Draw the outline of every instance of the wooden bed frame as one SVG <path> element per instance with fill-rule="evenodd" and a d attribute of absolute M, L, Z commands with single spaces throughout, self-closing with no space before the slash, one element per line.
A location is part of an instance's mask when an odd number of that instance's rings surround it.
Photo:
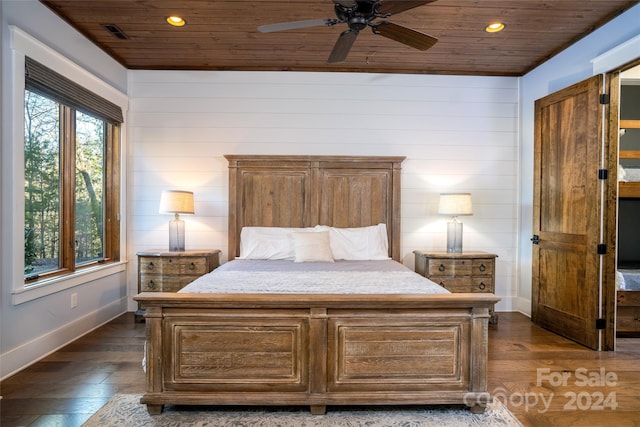
<path fill-rule="evenodd" d="M 465 404 L 475 412 L 482 412 L 490 399 L 487 389 L 487 349 L 489 310 L 499 299 L 490 294 L 375 295 L 329 294 L 310 295 L 142 293 L 135 298 L 146 311 L 146 392 L 140 400 L 152 414 L 161 413 L 164 404 L 207 405 L 308 405 L 313 414 L 323 414 L 328 405 L 437 404 Z M 390 257 L 400 260 L 400 176 L 403 157 L 327 156 L 231 156 L 226 156 L 229 162 L 229 260 L 239 255 L 239 235 L 243 226 L 273 226 L 302 227 L 320 224 L 342 227 L 355 227 L 386 223 L 390 240 Z"/>

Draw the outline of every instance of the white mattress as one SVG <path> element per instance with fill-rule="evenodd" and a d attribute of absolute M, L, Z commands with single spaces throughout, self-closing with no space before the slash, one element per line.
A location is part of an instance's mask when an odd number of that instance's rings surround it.
<path fill-rule="evenodd" d="M 639 182 L 640 180 L 640 168 L 625 168 L 625 177 L 626 181 L 631 182 Z"/>
<path fill-rule="evenodd" d="M 618 289 L 623 290 L 640 290 L 640 270 L 636 269 L 618 269 L 617 281 Z"/>
<path fill-rule="evenodd" d="M 407 268 L 394 260 L 374 261 L 337 261 L 333 263 L 297 263 L 286 260 L 234 260 L 224 264 L 215 270 L 195 280 L 179 291 L 183 293 L 242 293 L 349 294 L 428 294 L 449 293 L 446 289 Z"/>
<path fill-rule="evenodd" d="M 618 181 L 625 182 L 640 182 L 640 167 L 623 167 L 622 165 L 618 165 Z"/>

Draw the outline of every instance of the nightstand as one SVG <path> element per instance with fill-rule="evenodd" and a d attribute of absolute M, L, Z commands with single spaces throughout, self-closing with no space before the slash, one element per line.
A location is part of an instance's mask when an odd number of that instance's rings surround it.
<path fill-rule="evenodd" d="M 456 293 L 471 293 L 475 292 L 490 293 L 495 293 L 495 264 L 496 254 L 478 251 L 474 252 L 451 253 L 446 252 L 415 250 L 415 271 L 450 291 Z M 489 324 L 497 324 L 498 317 L 491 307 Z"/>
<path fill-rule="evenodd" d="M 212 271 L 219 266 L 219 258 L 220 250 L 192 250 L 177 252 L 151 250 L 138 252 L 138 292 L 176 292 L 197 278 Z M 136 314 L 136 320 L 141 320 L 140 316 L 144 316 L 144 310 L 137 309 Z"/>

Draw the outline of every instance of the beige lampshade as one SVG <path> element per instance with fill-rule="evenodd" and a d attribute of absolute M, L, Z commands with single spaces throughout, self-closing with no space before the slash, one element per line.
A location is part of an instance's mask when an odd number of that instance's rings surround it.
<path fill-rule="evenodd" d="M 472 202 L 470 193 L 440 193 L 438 214 L 443 215 L 459 216 L 462 215 L 472 215 Z"/>
<path fill-rule="evenodd" d="M 162 213 L 194 214 L 194 201 L 193 192 L 188 191 L 166 190 L 162 192 L 161 196 L 159 212 Z"/>

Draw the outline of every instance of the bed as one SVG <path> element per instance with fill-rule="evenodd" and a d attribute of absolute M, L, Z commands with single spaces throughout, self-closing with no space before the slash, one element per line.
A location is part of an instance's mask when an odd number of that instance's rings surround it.
<path fill-rule="evenodd" d="M 633 337 L 635 338 L 640 337 L 640 269 L 626 268 L 620 268 L 616 273 L 617 301 L 616 335 L 622 338 Z"/>
<path fill-rule="evenodd" d="M 249 290 L 231 287 L 228 291 L 205 289 L 199 280 L 179 293 L 141 293 L 135 298 L 146 311 L 146 390 L 141 399 L 151 414 L 161 413 L 165 404 L 202 405 L 307 405 L 313 414 L 323 414 L 330 405 L 463 404 L 475 412 L 482 412 L 491 398 L 487 391 L 487 350 L 489 309 L 500 299 L 491 294 L 417 293 L 394 284 L 382 284 L 382 290 L 337 291 L 354 286 L 343 270 L 333 279 L 333 290 L 269 292 L 258 278 Z M 236 280 L 233 286 L 247 285 L 266 270 L 280 269 L 275 264 L 288 264 L 288 281 L 295 287 L 299 274 L 324 275 L 327 263 L 350 270 L 352 263 L 339 261 L 296 262 L 298 258 L 278 262 L 240 259 L 243 230 L 289 228 L 296 230 L 327 226 L 318 235 L 344 229 L 383 229 L 387 237 L 387 260 L 363 260 L 355 264 L 389 264 L 414 280 L 425 280 L 400 264 L 400 176 L 403 157 L 339 156 L 259 156 L 229 155 L 229 261 L 216 271 L 219 282 Z M 261 264 L 257 271 L 247 272 L 240 263 Z M 384 275 L 368 267 L 359 267 L 374 276 Z"/>

